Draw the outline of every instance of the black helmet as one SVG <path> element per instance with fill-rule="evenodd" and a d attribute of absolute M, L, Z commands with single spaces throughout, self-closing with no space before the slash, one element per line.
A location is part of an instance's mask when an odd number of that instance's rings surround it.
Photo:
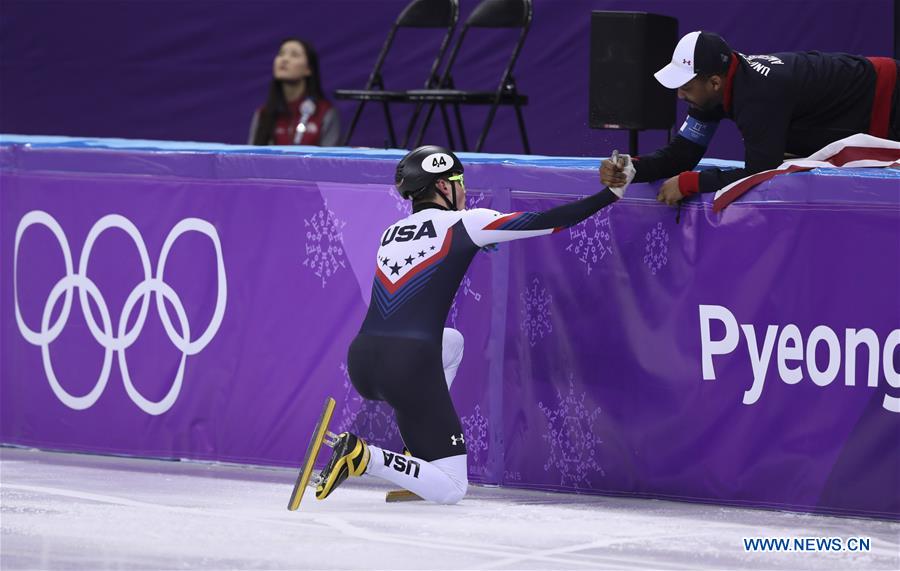
<path fill-rule="evenodd" d="M 401 159 L 397 167 L 395 179 L 395 185 L 401 196 L 405 199 L 413 198 L 418 194 L 435 183 L 439 178 L 445 178 L 450 175 L 462 173 L 464 169 L 462 164 L 451 150 L 444 147 L 432 145 L 427 145 L 416 148 Z"/>

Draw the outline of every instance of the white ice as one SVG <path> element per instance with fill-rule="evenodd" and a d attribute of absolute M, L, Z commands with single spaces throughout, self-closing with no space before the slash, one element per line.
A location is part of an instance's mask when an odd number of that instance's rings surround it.
<path fill-rule="evenodd" d="M 900 569 L 900 523 L 657 501 L 476 487 L 456 506 L 384 502 L 386 486 L 364 478 L 350 480 L 323 502 L 308 491 L 298 512 L 285 510 L 296 474 L 291 470 L 80 455 L 2 448 L 0 452 L 0 569 L 34 569 L 536 569 Z M 745 553 L 742 541 L 746 537 L 871 537 L 870 552 Z"/>

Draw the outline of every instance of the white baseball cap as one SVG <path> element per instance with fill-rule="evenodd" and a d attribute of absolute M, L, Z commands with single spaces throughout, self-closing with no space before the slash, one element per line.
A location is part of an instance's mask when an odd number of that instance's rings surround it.
<path fill-rule="evenodd" d="M 724 73 L 728 68 L 732 51 L 723 38 L 713 32 L 695 31 L 685 35 L 678 43 L 673 53 L 671 62 L 653 75 L 663 86 L 674 90 L 684 85 L 699 74 L 711 74 Z"/>

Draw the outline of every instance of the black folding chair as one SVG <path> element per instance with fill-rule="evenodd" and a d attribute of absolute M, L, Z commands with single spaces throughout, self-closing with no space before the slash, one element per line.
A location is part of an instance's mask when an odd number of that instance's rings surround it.
<path fill-rule="evenodd" d="M 404 9 L 393 24 L 384 43 L 364 89 L 358 90 L 340 89 L 335 92 L 335 99 L 359 101 L 358 105 L 342 144 L 347 145 L 350 140 L 367 102 L 381 102 L 385 115 L 391 147 L 397 147 L 397 141 L 389 106 L 390 102 L 404 102 L 408 100 L 405 91 L 386 91 L 382 75 L 382 67 L 394 41 L 395 36 L 400 28 L 442 28 L 446 30 L 424 85 L 428 88 L 436 87 L 439 83 L 438 70 L 458 20 L 459 10 L 459 0 L 413 0 Z"/>
<path fill-rule="evenodd" d="M 430 104 L 415 145 L 420 146 L 436 106 L 440 106 L 445 118 L 445 124 L 450 145 L 453 146 L 453 138 L 446 116 L 446 105 L 453 105 L 463 151 L 468 149 L 459 105 L 490 105 L 486 121 L 475 147 L 476 153 L 481 151 L 499 105 L 510 105 L 514 107 L 525 153 L 531 154 L 521 108 L 527 104 L 528 98 L 518 92 L 512 72 L 529 30 L 533 14 L 533 0 L 483 0 L 473 11 L 466 21 L 454 47 L 440 82 L 440 89 L 407 90 L 408 101 L 420 104 Z M 452 71 L 456 58 L 470 28 L 522 28 L 496 90 L 492 91 L 467 91 L 454 89 Z M 411 132 L 413 128 L 412 123 L 407 130 Z M 414 114 L 413 121 L 417 119 L 418 114 Z"/>

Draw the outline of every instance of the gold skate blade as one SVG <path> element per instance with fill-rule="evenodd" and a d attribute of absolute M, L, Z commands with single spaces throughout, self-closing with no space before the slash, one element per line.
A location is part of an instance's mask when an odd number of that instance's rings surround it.
<path fill-rule="evenodd" d="M 307 449 L 306 454 L 287 507 L 288 510 L 293 511 L 297 510 L 313 471 L 318 454 L 327 431 L 328 425 L 333 415 L 335 407 L 335 400 L 329 397 L 326 401 L 321 415 L 314 430 Z"/>
<path fill-rule="evenodd" d="M 424 499 L 412 492 L 407 490 L 394 490 L 387 492 L 385 499 L 387 503 L 414 501 L 420 501 Z"/>

